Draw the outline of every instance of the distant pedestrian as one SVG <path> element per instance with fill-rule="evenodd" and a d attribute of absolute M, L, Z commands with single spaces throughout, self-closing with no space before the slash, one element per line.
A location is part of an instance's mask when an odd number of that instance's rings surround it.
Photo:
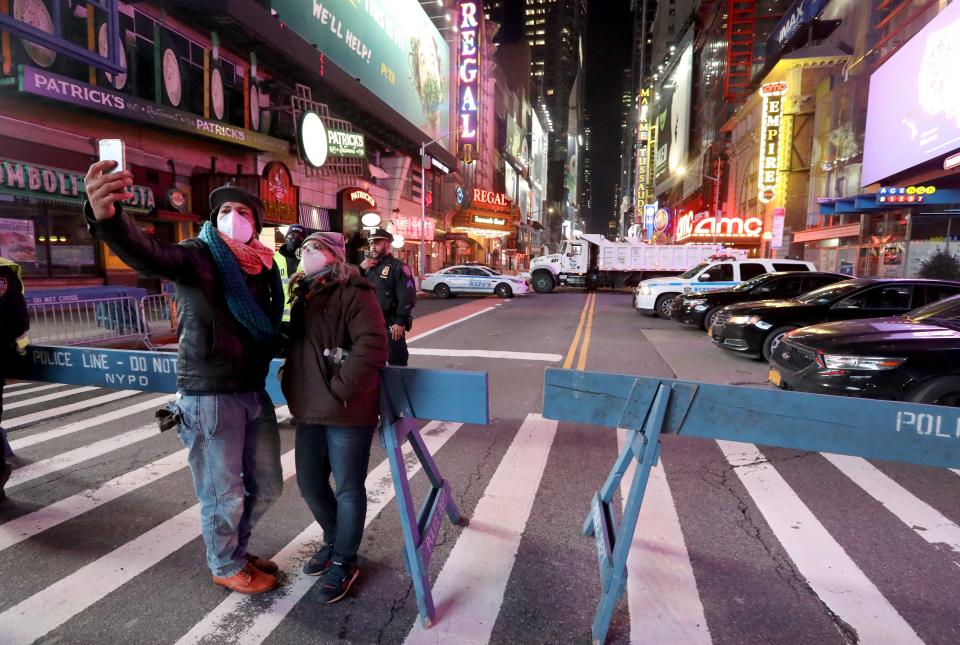
<path fill-rule="evenodd" d="M 198 237 L 177 244 L 165 243 L 143 233 L 133 220 L 123 213 L 120 202 L 130 197 L 131 173 L 125 171 L 106 174 L 116 162 L 104 161 L 92 164 L 84 181 L 89 200 L 83 207 L 89 229 L 127 264 L 140 272 L 175 281 L 178 312 L 177 406 L 182 420 L 177 433 L 188 450 L 188 460 L 200 506 L 201 527 L 214 584 L 242 593 L 261 593 L 277 587 L 277 565 L 246 551 L 253 527 L 282 490 L 280 442 L 274 406 L 265 389 L 265 380 L 277 345 L 283 305 L 283 290 L 273 250 L 258 242 L 265 208 L 258 196 L 231 185 L 215 189 L 209 196 L 211 212 Z"/>
<path fill-rule="evenodd" d="M 288 405 L 297 422 L 295 446 L 298 485 L 307 505 L 322 528 L 325 542 L 302 569 L 307 575 L 322 576 L 319 595 L 323 603 L 334 603 L 345 596 L 359 575 L 357 559 L 366 517 L 366 478 L 371 445 L 378 418 L 380 378 L 379 370 L 387 360 L 385 325 L 373 287 L 359 275 L 356 268 L 346 263 L 343 236 L 337 233 L 315 233 L 307 237 L 302 248 L 303 273 L 295 275 L 291 283 L 294 296 L 291 314 L 290 345 L 280 382 Z M 331 472 L 336 484 L 335 493 L 330 484 Z"/>
<path fill-rule="evenodd" d="M 391 244 L 394 239 L 393 235 L 380 227 L 368 237 L 369 255 L 360 265 L 362 275 L 367 278 L 376 290 L 378 301 L 386 323 L 389 349 L 388 364 L 394 366 L 407 366 L 409 355 L 406 343 L 406 332 L 412 328 L 413 310 L 416 303 L 416 285 L 410 267 L 391 254 Z"/>
<path fill-rule="evenodd" d="M 3 389 L 5 385 L 5 369 L 15 361 L 17 356 L 25 356 L 28 343 L 29 318 L 25 300 L 20 266 L 12 261 L 0 256 L 0 423 L 2 423 L 3 401 Z M 6 499 L 4 487 L 12 472 L 12 466 L 7 460 L 14 456 L 6 432 L 0 424 L 0 481 L 0 504 Z"/>
<path fill-rule="evenodd" d="M 283 324 L 289 323 L 290 316 L 289 297 L 289 279 L 299 270 L 300 262 L 299 251 L 307 234 L 305 228 L 298 224 L 293 224 L 287 228 L 284 238 L 284 243 L 274 255 L 274 260 L 279 271 L 284 292 L 284 307 L 282 319 Z"/>

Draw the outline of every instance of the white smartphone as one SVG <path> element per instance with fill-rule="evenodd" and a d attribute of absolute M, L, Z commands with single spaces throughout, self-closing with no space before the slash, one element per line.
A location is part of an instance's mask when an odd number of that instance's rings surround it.
<path fill-rule="evenodd" d="M 109 171 L 111 173 L 126 170 L 125 157 L 125 147 L 122 139 L 102 139 L 98 141 L 100 161 L 110 160 L 115 161 L 117 165 Z"/>

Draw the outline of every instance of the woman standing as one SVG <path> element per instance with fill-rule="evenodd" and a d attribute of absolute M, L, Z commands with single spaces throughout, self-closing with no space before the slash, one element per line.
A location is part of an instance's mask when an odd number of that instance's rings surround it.
<path fill-rule="evenodd" d="M 321 576 L 320 593 L 323 601 L 330 604 L 343 598 L 358 577 L 357 554 L 362 537 L 366 513 L 365 483 L 372 440 L 379 415 L 379 370 L 388 361 L 385 323 L 372 286 L 346 261 L 343 235 L 328 232 L 309 235 L 301 246 L 302 271 L 291 278 L 292 305 L 290 327 L 291 342 L 281 379 L 282 388 L 292 415 L 298 420 L 295 446 L 298 484 L 305 501 L 323 530 L 325 543 L 303 568 L 308 575 Z M 330 487 L 331 472 L 336 484 L 336 492 Z"/>

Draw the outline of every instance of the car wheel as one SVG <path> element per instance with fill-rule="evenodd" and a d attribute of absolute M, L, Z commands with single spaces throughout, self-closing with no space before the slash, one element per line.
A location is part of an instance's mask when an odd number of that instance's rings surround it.
<path fill-rule="evenodd" d="M 703 328 L 708 331 L 712 325 L 717 315 L 719 314 L 721 307 L 714 307 L 709 309 L 704 317 L 703 324 Z"/>
<path fill-rule="evenodd" d="M 911 402 L 956 407 L 960 407 L 960 376 L 946 376 L 933 379 L 924 383 L 909 393 L 906 400 Z"/>
<path fill-rule="evenodd" d="M 669 319 L 669 310 L 679 294 L 673 293 L 663 294 L 657 298 L 655 305 L 655 312 L 662 318 Z"/>
<path fill-rule="evenodd" d="M 769 332 L 765 338 L 762 347 L 762 357 L 765 361 L 769 362 L 774 351 L 779 347 L 784 336 L 788 333 L 798 328 L 797 326 L 788 325 L 776 328 Z"/>
<path fill-rule="evenodd" d="M 513 294 L 511 287 L 505 283 L 501 283 L 496 286 L 494 291 L 495 295 L 501 298 L 511 298 Z"/>
<path fill-rule="evenodd" d="M 537 271 L 532 277 L 533 286 L 535 291 L 539 293 L 549 293 L 555 288 L 555 283 L 552 274 L 548 271 Z"/>
<path fill-rule="evenodd" d="M 447 284 L 441 283 L 436 285 L 433 291 L 434 295 L 439 298 L 443 299 L 450 298 L 452 294 L 451 290 Z"/>

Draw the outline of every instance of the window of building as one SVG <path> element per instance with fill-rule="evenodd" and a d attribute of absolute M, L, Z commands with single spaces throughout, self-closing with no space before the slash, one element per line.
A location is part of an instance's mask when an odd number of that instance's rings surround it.
<path fill-rule="evenodd" d="M 22 267 L 24 276 L 30 278 L 49 278 L 79 276 L 99 276 L 99 255 L 98 244 L 88 232 L 78 204 L 56 204 L 34 199 L 17 198 L 10 202 L 0 202 L 0 219 L 17 221 L 16 230 L 32 226 L 33 232 L 32 246 L 25 244 L 21 254 L 14 258 Z"/>

